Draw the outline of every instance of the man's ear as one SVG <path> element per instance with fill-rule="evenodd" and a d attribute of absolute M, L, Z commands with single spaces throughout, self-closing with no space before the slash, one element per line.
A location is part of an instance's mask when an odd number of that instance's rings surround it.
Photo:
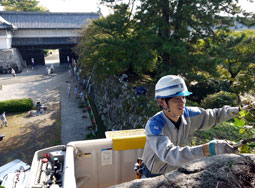
<path fill-rule="evenodd" d="M 164 107 L 166 104 L 164 99 L 158 98 L 157 100 L 160 106 Z"/>

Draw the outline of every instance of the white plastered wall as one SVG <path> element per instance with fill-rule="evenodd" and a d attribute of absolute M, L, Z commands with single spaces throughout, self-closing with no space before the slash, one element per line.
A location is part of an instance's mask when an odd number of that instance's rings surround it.
<path fill-rule="evenodd" d="M 11 48 L 12 40 L 12 32 L 7 30 L 0 30 L 0 49 L 9 49 Z"/>

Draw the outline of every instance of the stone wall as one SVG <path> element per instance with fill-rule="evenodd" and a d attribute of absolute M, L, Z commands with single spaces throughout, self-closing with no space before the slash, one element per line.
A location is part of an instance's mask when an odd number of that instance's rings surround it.
<path fill-rule="evenodd" d="M 95 81 L 92 87 L 93 88 L 92 92 L 91 92 L 99 114 L 103 123 L 107 130 L 122 130 L 129 129 L 140 128 L 144 127 L 146 123 L 150 116 L 152 116 L 155 112 L 159 111 L 159 107 L 157 106 L 155 101 L 149 101 L 147 96 L 139 96 L 136 98 L 134 98 L 134 91 L 132 87 L 126 82 L 121 84 L 117 77 L 111 77 L 99 83 Z"/>
<path fill-rule="evenodd" d="M 21 72 L 24 67 L 24 63 L 22 58 L 18 50 L 19 49 L 13 48 L 9 48 L 11 49 L 6 49 L 0 50 L 0 73 L 11 73 L 11 67 L 12 69 L 13 67 L 16 72 L 17 73 Z"/>

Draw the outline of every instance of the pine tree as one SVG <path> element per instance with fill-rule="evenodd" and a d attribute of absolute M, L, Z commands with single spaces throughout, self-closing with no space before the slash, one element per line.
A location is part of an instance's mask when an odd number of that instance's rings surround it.
<path fill-rule="evenodd" d="M 158 68 L 160 72 L 171 68 L 171 70 L 178 74 L 177 70 L 183 70 L 182 72 L 191 70 L 192 64 L 196 58 L 193 47 L 200 39 L 204 39 L 208 37 L 215 37 L 215 31 L 220 28 L 222 29 L 233 25 L 235 16 L 242 12 L 241 8 L 237 5 L 238 0 L 191 0 L 139 0 L 140 4 L 137 8 L 133 18 L 137 28 L 141 28 L 145 31 L 150 31 L 156 35 L 154 38 L 154 45 L 151 45 L 152 49 L 157 51 L 158 57 L 158 65 L 162 66 Z M 101 0 L 101 2 L 115 7 L 121 1 L 117 0 Z M 131 10 L 135 0 L 130 0 L 129 5 Z"/>
<path fill-rule="evenodd" d="M 40 12 L 38 11 L 46 12 L 48 11 L 47 8 L 46 8 L 42 6 L 38 6 L 39 2 L 40 1 L 34 0 L 2 0 L 0 3 L 1 6 L 3 6 L 5 11 L 27 11 Z"/>

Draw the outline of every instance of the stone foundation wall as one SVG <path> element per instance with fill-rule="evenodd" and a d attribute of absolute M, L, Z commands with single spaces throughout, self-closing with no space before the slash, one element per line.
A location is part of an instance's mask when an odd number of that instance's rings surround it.
<path fill-rule="evenodd" d="M 99 83 L 94 83 L 92 87 L 92 95 L 98 111 L 103 123 L 106 127 L 107 130 L 121 130 L 139 128 L 143 128 L 151 115 L 155 114 L 155 112 L 159 111 L 159 107 L 157 106 L 155 101 L 149 101 L 147 96 L 139 96 L 136 98 L 134 98 L 134 91 L 132 87 L 127 83 L 120 83 L 118 78 L 113 77 L 105 80 Z"/>
<path fill-rule="evenodd" d="M 6 49 L 0 50 L 0 73 L 11 73 L 11 68 L 15 68 L 14 69 L 16 72 L 17 73 L 21 72 L 24 66 L 24 63 L 22 58 L 18 50 L 19 49 L 13 48 L 9 48 L 11 49 Z"/>

